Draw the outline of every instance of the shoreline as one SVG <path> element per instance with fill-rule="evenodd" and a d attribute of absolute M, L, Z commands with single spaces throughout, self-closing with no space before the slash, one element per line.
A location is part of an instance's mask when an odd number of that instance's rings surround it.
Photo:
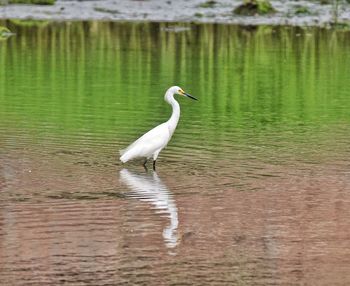
<path fill-rule="evenodd" d="M 289 1 L 286 3 L 282 1 L 270 1 L 277 12 L 273 14 L 262 16 L 241 16 L 235 15 L 232 11 L 242 2 L 229 0 L 217 0 L 215 5 L 211 7 L 202 7 L 206 0 L 195 0 L 191 1 L 181 0 L 176 1 L 138 0 L 117 0 L 119 1 L 109 0 L 69 1 L 57 0 L 54 5 L 21 5 L 15 4 L 0 6 L 0 20 L 14 19 L 23 20 L 78 21 L 97 21 L 147 22 L 202 23 L 235 24 L 236 25 L 254 26 L 258 25 L 287 26 L 327 27 L 332 25 L 335 21 L 333 6 L 330 4 L 324 5 L 307 1 Z M 338 10 L 337 17 L 337 22 L 350 28 L 350 4 L 342 4 Z M 301 7 L 306 7 L 307 13 L 300 14 L 295 11 Z"/>

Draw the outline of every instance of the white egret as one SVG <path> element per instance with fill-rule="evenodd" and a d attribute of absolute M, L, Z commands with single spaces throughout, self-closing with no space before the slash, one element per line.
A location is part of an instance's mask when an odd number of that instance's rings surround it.
<path fill-rule="evenodd" d="M 168 103 L 172 106 L 172 114 L 169 120 L 157 126 L 146 133 L 127 147 L 126 149 L 120 151 L 121 156 L 120 160 L 124 163 L 132 159 L 139 158 L 145 158 L 144 165 L 146 169 L 146 163 L 149 158 L 153 157 L 153 169 L 155 170 L 156 161 L 159 154 L 162 149 L 167 145 L 171 138 L 175 130 L 179 120 L 180 114 L 180 107 L 178 102 L 174 99 L 174 95 L 176 94 L 188 97 L 192 99 L 197 100 L 196 98 L 185 92 L 180 87 L 176 86 L 172 86 L 166 91 L 164 99 Z"/>

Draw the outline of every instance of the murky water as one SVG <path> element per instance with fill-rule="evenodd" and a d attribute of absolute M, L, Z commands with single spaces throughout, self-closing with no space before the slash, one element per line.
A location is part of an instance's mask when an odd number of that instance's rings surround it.
<path fill-rule="evenodd" d="M 18 34 L 0 43 L 0 285 L 7 285 L 344 285 L 350 284 L 350 83 L 350 33 L 327 30 L 262 27 L 258 29 L 219 25 L 181 25 L 174 30 L 173 24 L 79 23 L 20 23 L 1 22 Z M 171 110 L 163 100 L 164 91 L 175 83 L 198 98 L 198 103 L 181 97 L 182 117 L 172 141 L 159 157 L 157 173 L 145 172 L 138 162 L 122 166 L 118 161 L 118 151 L 148 129 L 168 118 Z"/>

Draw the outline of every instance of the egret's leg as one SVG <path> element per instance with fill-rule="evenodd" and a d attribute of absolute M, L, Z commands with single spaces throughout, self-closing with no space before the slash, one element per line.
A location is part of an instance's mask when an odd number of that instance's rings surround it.
<path fill-rule="evenodd" d="M 153 169 L 155 172 L 156 168 L 156 161 L 159 154 L 161 150 L 162 149 L 157 150 L 153 155 Z"/>

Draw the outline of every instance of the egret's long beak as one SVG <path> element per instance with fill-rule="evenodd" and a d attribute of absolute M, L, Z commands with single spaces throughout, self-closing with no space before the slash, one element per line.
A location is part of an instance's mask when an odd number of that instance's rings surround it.
<path fill-rule="evenodd" d="M 198 99 L 189 94 L 184 92 L 183 94 L 188 97 L 194 100 L 198 100 Z"/>

